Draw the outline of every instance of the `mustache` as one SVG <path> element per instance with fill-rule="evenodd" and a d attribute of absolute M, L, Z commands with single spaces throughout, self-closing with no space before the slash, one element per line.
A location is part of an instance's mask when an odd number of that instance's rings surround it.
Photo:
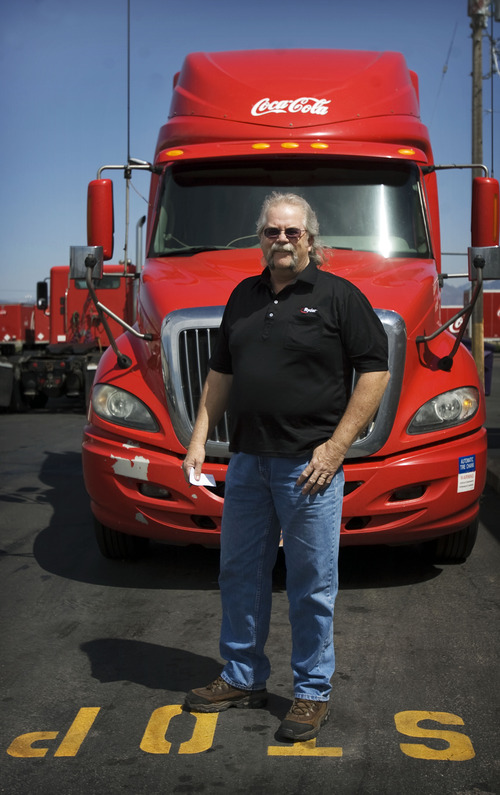
<path fill-rule="evenodd" d="M 275 242 L 270 249 L 270 253 L 281 252 L 294 253 L 296 248 L 290 243 L 279 243 Z"/>
<path fill-rule="evenodd" d="M 267 263 L 271 270 L 275 269 L 273 258 L 274 253 L 280 252 L 289 253 L 292 258 L 289 268 L 291 271 L 295 271 L 298 266 L 298 256 L 295 247 L 290 243 L 281 243 L 275 242 L 268 251 L 265 257 Z"/>

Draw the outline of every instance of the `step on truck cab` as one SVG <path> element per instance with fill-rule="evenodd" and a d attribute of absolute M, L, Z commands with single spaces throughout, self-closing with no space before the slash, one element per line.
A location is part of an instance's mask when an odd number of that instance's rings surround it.
<path fill-rule="evenodd" d="M 234 285 L 263 268 L 255 224 L 264 197 L 273 190 L 301 193 L 317 211 L 326 258 L 324 268 L 352 281 L 366 294 L 385 327 L 389 342 L 391 380 L 375 419 L 351 447 L 345 462 L 345 490 L 341 544 L 395 544 L 424 542 L 433 555 L 452 561 L 465 559 L 472 548 L 477 530 L 478 506 L 486 475 L 485 398 L 471 354 L 441 324 L 441 251 L 436 173 L 428 131 L 419 118 L 418 81 L 401 54 L 326 50 L 251 51 L 189 54 L 176 77 L 168 120 L 159 133 L 151 179 L 145 261 L 138 289 L 136 326 L 116 339 L 120 360 L 110 347 L 102 358 L 96 374 L 83 444 L 83 467 L 101 552 L 110 557 L 134 557 L 149 538 L 176 544 L 218 545 L 228 453 L 227 418 L 222 419 L 208 443 L 204 473 L 215 476 L 215 487 L 187 485 L 181 467 L 224 305 Z M 490 252 L 498 243 L 498 183 L 486 177 L 474 180 L 473 242 L 490 269 Z M 89 185 L 88 245 L 105 259 L 112 257 L 112 180 L 100 177 Z"/>

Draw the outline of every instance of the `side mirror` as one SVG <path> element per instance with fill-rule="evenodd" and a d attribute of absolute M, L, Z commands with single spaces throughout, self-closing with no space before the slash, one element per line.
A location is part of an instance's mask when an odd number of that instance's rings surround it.
<path fill-rule="evenodd" d="M 484 177 L 477 177 L 473 179 L 472 192 L 471 235 L 471 247 L 490 247 L 499 245 L 499 214 L 500 210 L 499 199 L 499 184 L 497 179 Z"/>
<path fill-rule="evenodd" d="M 48 305 L 48 287 L 47 282 L 43 281 L 37 282 L 36 291 L 36 300 L 37 308 L 41 310 L 45 310 Z"/>
<path fill-rule="evenodd" d="M 70 279 L 81 279 L 86 280 L 88 270 L 86 261 L 88 256 L 93 257 L 95 261 L 94 268 L 93 266 L 91 276 L 95 281 L 103 278 L 103 252 L 101 247 L 79 246 L 70 246 L 70 258 L 69 275 Z"/>
<path fill-rule="evenodd" d="M 88 246 L 101 246 L 103 250 L 103 260 L 109 260 L 113 257 L 114 236 L 113 182 L 107 178 L 90 181 L 88 188 L 87 209 L 87 240 Z"/>

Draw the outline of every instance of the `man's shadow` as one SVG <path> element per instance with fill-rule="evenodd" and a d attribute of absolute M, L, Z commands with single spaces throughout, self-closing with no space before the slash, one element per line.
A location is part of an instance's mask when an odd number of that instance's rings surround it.
<path fill-rule="evenodd" d="M 221 662 L 212 658 L 177 648 L 128 639 L 110 638 L 99 638 L 81 644 L 80 648 L 88 657 L 91 668 L 91 676 L 102 683 L 125 681 L 134 683 L 153 690 L 168 692 L 170 702 L 173 698 L 177 703 L 183 703 L 185 694 L 194 687 L 204 686 L 215 679 L 221 673 Z M 290 700 L 270 692 L 266 710 L 277 718 L 282 717 L 288 708 Z"/>

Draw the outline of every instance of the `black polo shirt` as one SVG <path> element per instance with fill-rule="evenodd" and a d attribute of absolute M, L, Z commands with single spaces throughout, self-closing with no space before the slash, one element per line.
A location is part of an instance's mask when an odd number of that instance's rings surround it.
<path fill-rule="evenodd" d="M 215 371 L 233 375 L 229 407 L 230 451 L 284 457 L 307 455 L 318 445 L 330 438 L 345 410 L 351 390 L 353 372 L 384 371 L 388 369 L 386 332 L 365 296 L 347 280 L 318 269 L 311 262 L 293 282 L 277 294 L 273 292 L 268 268 L 260 275 L 244 279 L 232 292 L 226 307 L 210 366 Z"/>

